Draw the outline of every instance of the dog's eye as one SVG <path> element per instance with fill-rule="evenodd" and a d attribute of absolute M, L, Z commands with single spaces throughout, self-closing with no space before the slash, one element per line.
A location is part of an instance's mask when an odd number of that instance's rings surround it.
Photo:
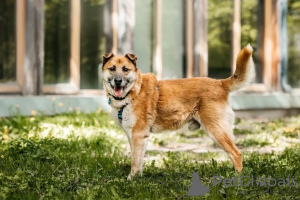
<path fill-rule="evenodd" d="M 122 69 L 125 73 L 126 72 L 130 70 L 124 66 Z"/>
<path fill-rule="evenodd" d="M 112 66 L 112 67 L 108 69 L 111 71 L 115 71 L 116 70 L 116 66 Z"/>

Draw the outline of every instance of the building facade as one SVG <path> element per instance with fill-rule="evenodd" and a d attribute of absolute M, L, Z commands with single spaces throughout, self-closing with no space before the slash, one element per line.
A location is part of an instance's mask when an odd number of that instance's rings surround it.
<path fill-rule="evenodd" d="M 109 109 L 101 81 L 101 59 L 103 54 L 110 52 L 117 54 L 134 53 L 138 56 L 138 67 L 143 73 L 152 72 L 160 79 L 165 79 L 199 77 L 228 78 L 235 69 L 235 59 L 241 48 L 249 43 L 254 47 L 254 59 L 256 66 L 256 80 L 246 88 L 231 95 L 231 104 L 239 117 L 275 117 L 300 113 L 300 2 L 293 0 L 128 0 L 2 0 L 0 4 L 0 116 L 8 116 L 20 113 L 28 115 L 39 111 L 46 114 L 53 114 L 78 110 L 90 112 L 100 108 L 105 110 Z"/>

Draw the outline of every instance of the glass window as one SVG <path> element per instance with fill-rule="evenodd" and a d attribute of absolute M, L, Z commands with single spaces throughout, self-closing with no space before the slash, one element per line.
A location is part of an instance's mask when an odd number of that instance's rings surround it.
<path fill-rule="evenodd" d="M 263 3 L 261 0 L 260 2 L 256 0 L 242 0 L 241 5 L 242 6 L 241 11 L 241 49 L 245 46 L 249 43 L 250 43 L 254 50 L 253 57 L 256 69 L 256 82 L 258 83 L 262 83 L 262 74 L 263 64 L 259 56 L 259 47 L 264 44 L 263 43 L 264 31 L 263 33 L 264 24 L 263 7 Z M 258 39 L 258 35 L 259 33 L 259 37 Z"/>
<path fill-rule="evenodd" d="M 81 0 L 81 45 L 80 50 L 81 54 L 80 67 L 81 78 L 80 85 L 81 89 L 101 89 L 101 82 L 98 71 L 98 67 L 102 59 L 102 55 L 106 54 L 106 39 L 104 33 L 104 4 L 109 3 L 108 1 L 102 0 Z"/>
<path fill-rule="evenodd" d="M 288 35 L 289 39 L 288 54 L 288 80 L 290 85 L 295 88 L 299 88 L 300 86 L 300 1 L 294 0 L 289 0 L 288 3 L 288 14 L 287 18 L 288 26 Z"/>
<path fill-rule="evenodd" d="M 48 84 L 63 83 L 69 83 L 70 66 L 69 68 L 70 52 L 70 0 L 46 0 L 45 3 L 45 50 L 44 83 Z"/>
<path fill-rule="evenodd" d="M 184 29 L 185 31 L 184 24 L 184 11 L 183 0 L 161 0 L 162 6 L 162 66 L 163 72 L 162 74 L 163 78 L 183 78 L 184 74 Z"/>
<path fill-rule="evenodd" d="M 137 55 L 138 59 L 137 64 L 138 62 L 138 67 L 142 72 L 143 73 L 147 73 L 152 71 L 152 47 L 153 49 L 152 42 L 152 38 L 153 28 L 152 30 L 153 22 L 153 0 L 136 0 L 135 3 L 135 8 L 136 16 L 135 21 L 136 21 L 134 33 L 134 53 Z"/>
<path fill-rule="evenodd" d="M 233 10 L 233 0 L 209 0 L 208 3 L 208 55 L 209 77 L 216 78 L 226 78 L 231 76 L 231 71 L 232 47 L 231 42 L 232 44 L 232 32 Z"/>
<path fill-rule="evenodd" d="M 12 0 L 1 0 L 0 3 L 0 83 L 15 82 L 16 80 L 16 36 L 15 38 L 16 15 L 15 11 L 16 5 L 16 1 Z"/>

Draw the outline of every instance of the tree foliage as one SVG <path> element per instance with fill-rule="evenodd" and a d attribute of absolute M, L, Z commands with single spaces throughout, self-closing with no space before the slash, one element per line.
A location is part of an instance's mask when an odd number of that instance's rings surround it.
<path fill-rule="evenodd" d="M 289 0 L 288 3 L 288 14 L 287 18 L 288 22 L 288 29 L 289 45 L 288 54 L 289 52 L 288 65 L 288 80 L 292 87 L 300 87 L 300 1 L 298 0 Z"/>

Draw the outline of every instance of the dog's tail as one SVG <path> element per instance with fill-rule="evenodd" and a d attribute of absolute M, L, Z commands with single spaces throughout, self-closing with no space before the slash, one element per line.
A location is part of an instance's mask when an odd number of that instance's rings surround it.
<path fill-rule="evenodd" d="M 228 86 L 229 92 L 231 92 L 240 89 L 245 86 L 249 84 L 255 77 L 255 68 L 252 56 L 253 49 L 249 43 L 247 46 L 242 49 L 237 57 L 236 62 L 236 69 L 233 75 L 230 77 L 226 79 L 222 80 L 224 84 Z"/>

